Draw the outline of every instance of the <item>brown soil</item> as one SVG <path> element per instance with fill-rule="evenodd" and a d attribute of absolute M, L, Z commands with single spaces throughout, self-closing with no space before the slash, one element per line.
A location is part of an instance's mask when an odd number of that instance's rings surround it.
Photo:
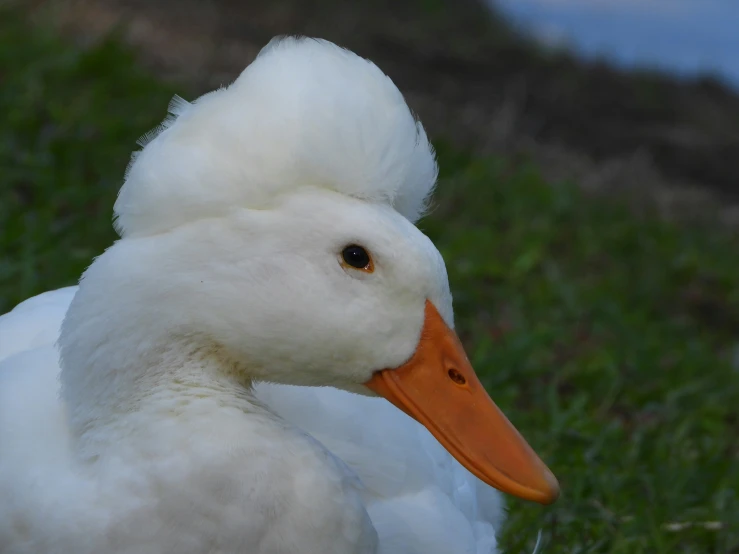
<path fill-rule="evenodd" d="M 27 3 L 36 17 L 51 18 L 58 27 L 82 41 L 94 40 L 115 28 L 140 52 L 142 59 L 160 74 L 190 84 L 195 94 L 231 81 L 275 34 L 302 34 L 327 38 L 373 60 L 396 81 L 432 136 L 480 153 L 531 157 L 550 180 L 574 180 L 587 189 L 602 191 L 635 191 L 640 198 L 653 198 L 669 213 L 701 212 L 708 205 L 722 204 L 721 217 L 736 222 L 739 202 L 739 97 L 710 79 L 687 83 L 654 74 L 622 73 L 599 64 L 583 64 L 561 54 L 546 54 L 517 37 L 473 0 L 375 0 L 368 2 L 329 0 L 210 0 L 39 0 Z"/>

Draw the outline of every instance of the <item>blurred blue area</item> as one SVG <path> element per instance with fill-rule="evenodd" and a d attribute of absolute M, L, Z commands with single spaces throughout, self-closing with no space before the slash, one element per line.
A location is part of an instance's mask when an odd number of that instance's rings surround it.
<path fill-rule="evenodd" d="M 657 68 L 685 76 L 712 74 L 739 90 L 739 0 L 487 0 L 494 6 L 542 42 L 554 47 L 566 47 L 586 59 L 601 58 L 623 67 Z"/>

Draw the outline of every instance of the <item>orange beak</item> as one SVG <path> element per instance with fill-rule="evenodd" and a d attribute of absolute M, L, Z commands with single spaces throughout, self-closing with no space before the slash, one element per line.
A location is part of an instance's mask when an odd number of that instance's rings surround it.
<path fill-rule="evenodd" d="M 481 480 L 503 492 L 544 504 L 553 503 L 559 497 L 559 486 L 555 477 L 491 399 L 477 377 L 455 332 L 447 326 L 431 302 L 426 301 L 425 320 L 418 347 L 410 360 L 398 368 L 379 371 L 365 384 L 372 391 L 385 398 L 426 427 L 436 438 L 460 463 Z"/>

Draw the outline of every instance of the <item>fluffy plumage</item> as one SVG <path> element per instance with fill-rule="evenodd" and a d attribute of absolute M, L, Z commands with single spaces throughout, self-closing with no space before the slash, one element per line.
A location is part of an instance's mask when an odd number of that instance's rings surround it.
<path fill-rule="evenodd" d="M 453 326 L 451 298 L 443 261 L 432 243 L 410 222 L 420 214 L 437 175 L 431 147 L 394 85 L 374 65 L 323 41 L 288 39 L 271 44 L 231 87 L 203 97 L 191 106 L 179 100 L 172 105 L 178 118 L 150 137 L 132 164 L 115 208 L 122 237 L 89 267 L 78 288 L 63 289 L 28 300 L 0 319 L 0 551 L 4 554 L 74 553 L 187 554 L 489 554 L 495 551 L 495 529 L 502 519 L 500 496 L 460 466 L 425 429 L 382 399 L 354 394 L 376 369 L 395 367 L 409 358 L 418 343 L 426 298 L 432 301 L 448 324 Z M 362 243 L 372 254 L 376 271 L 370 275 L 342 267 L 339 252 L 348 243 Z"/>
<path fill-rule="evenodd" d="M 356 198 L 389 204 L 413 222 L 421 215 L 438 173 L 434 156 L 422 125 L 415 120 L 396 85 L 371 62 L 324 40 L 286 38 L 273 40 L 231 86 L 204 95 L 191 104 L 177 97 L 170 105 L 171 117 L 142 139 L 143 150 L 134 156 L 115 208 L 119 233 L 130 236 L 160 232 L 197 217 L 214 217 L 229 211 L 232 207 L 259 208 L 271 205 L 276 196 L 309 186 L 329 189 Z"/>

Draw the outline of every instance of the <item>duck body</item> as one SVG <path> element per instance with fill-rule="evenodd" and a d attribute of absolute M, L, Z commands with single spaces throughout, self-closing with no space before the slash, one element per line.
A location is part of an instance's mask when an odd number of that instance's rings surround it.
<path fill-rule="evenodd" d="M 249 389 L 235 389 L 231 383 L 189 383 L 158 392 L 157 413 L 165 406 L 169 417 L 140 412 L 119 420 L 110 437 L 123 434 L 119 449 L 106 444 L 106 458 L 75 460 L 65 407 L 59 397 L 57 333 L 76 286 L 33 297 L 0 318 L 0 431 L 3 447 L 0 462 L 0 550 L 9 554 L 126 552 L 147 553 L 342 553 L 430 554 L 495 552 L 495 527 L 503 517 L 500 493 L 480 482 L 451 457 L 425 429 L 382 399 L 365 397 L 328 387 L 320 388 L 260 383 Z M 222 363 L 217 352 L 192 352 L 178 345 L 173 357 L 183 357 L 200 372 L 207 363 Z"/>
<path fill-rule="evenodd" d="M 120 239 L 94 260 L 75 287 L 41 294 L 0 317 L 0 554 L 491 554 L 496 552 L 496 531 L 502 520 L 502 502 L 494 488 L 545 504 L 556 499 L 557 482 L 485 392 L 454 331 L 452 299 L 442 256 L 415 224 L 427 203 L 438 173 L 432 147 L 394 84 L 372 63 L 325 41 L 289 38 L 270 43 L 233 84 L 190 103 L 174 98 L 171 118 L 140 142 L 113 210 Z"/>

